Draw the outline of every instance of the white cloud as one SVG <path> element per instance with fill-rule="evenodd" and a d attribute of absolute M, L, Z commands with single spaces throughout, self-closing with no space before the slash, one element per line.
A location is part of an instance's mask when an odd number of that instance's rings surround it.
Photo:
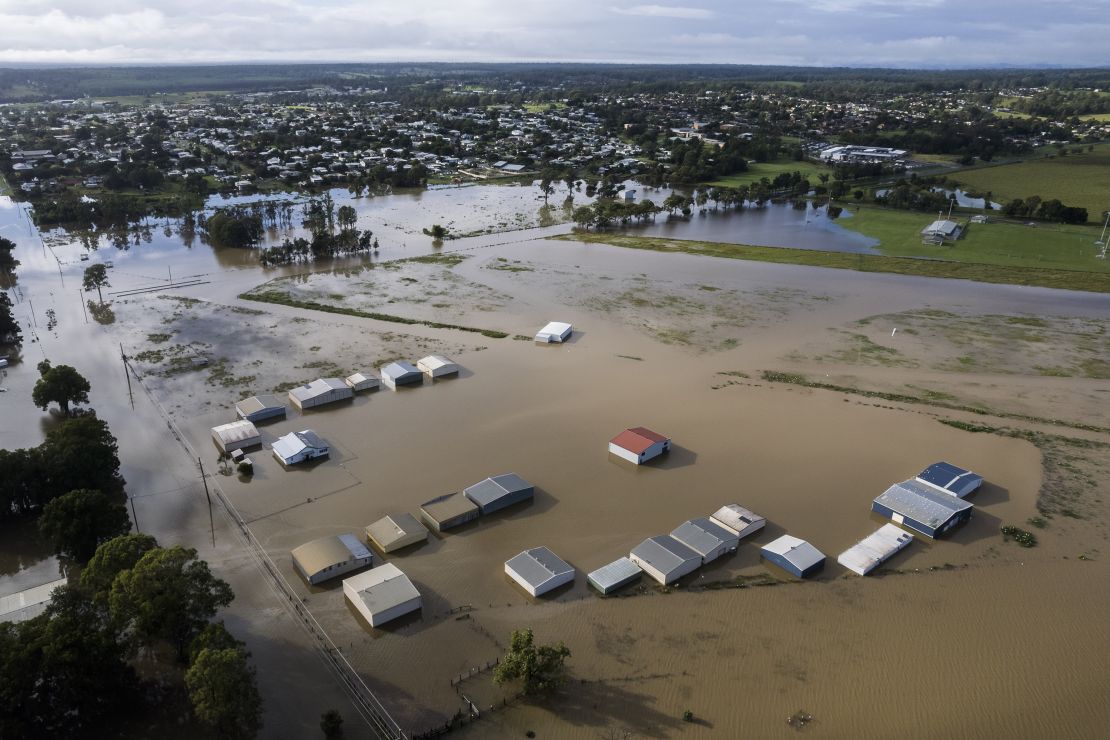
<path fill-rule="evenodd" d="M 679 19 L 711 19 L 717 15 L 714 11 L 701 8 L 680 6 L 644 5 L 638 5 L 626 8 L 613 8 L 615 12 L 626 15 L 631 15 Z"/>

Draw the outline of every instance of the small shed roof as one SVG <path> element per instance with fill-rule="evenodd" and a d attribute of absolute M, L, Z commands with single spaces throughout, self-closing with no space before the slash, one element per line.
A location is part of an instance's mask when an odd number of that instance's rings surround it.
<path fill-rule="evenodd" d="M 356 591 L 363 602 L 372 614 L 380 614 L 420 596 L 419 592 L 408 577 L 396 566 L 391 563 L 386 563 L 343 580 L 344 588 Z"/>
<path fill-rule="evenodd" d="M 691 560 L 697 560 L 700 564 L 701 558 L 698 553 L 670 536 L 664 535 L 647 538 L 632 550 L 632 554 L 664 573 L 670 572 Z"/>
<path fill-rule="evenodd" d="M 933 529 L 939 528 L 955 514 L 974 507 L 969 502 L 938 491 L 930 486 L 915 480 L 907 480 L 893 485 L 873 501 L 897 513 L 921 523 Z"/>
<path fill-rule="evenodd" d="M 505 562 L 506 567 L 512 570 L 535 589 L 540 589 L 546 583 L 562 575 L 575 572 L 573 568 L 548 548 L 542 546 L 524 551 Z"/>
<path fill-rule="evenodd" d="M 570 323 L 554 321 L 545 325 L 538 333 L 541 334 L 549 334 L 561 336 L 567 332 L 572 330 L 572 326 Z"/>
<path fill-rule="evenodd" d="M 344 379 L 346 384 L 351 387 L 369 382 L 375 384 L 379 381 L 377 378 L 371 375 L 361 372 L 357 372 Z"/>
<path fill-rule="evenodd" d="M 724 544 L 731 548 L 735 547 L 738 540 L 737 535 L 706 518 L 699 518 L 687 521 L 671 532 L 671 537 L 686 545 L 703 557 Z"/>
<path fill-rule="evenodd" d="M 458 370 L 458 365 L 443 355 L 429 355 L 419 360 L 417 365 L 425 371 L 430 372 L 435 370 L 444 369 Z"/>
<path fill-rule="evenodd" d="M 355 559 L 361 559 L 373 557 L 371 553 L 355 534 L 342 534 L 322 537 L 299 546 L 292 551 L 292 556 L 305 573 L 311 574 L 316 573 L 328 567 Z"/>
<path fill-rule="evenodd" d="M 973 488 L 982 483 L 982 477 L 968 470 L 947 462 L 942 461 L 929 466 L 917 476 L 917 480 L 947 491 L 956 491 L 967 486 Z"/>
<path fill-rule="evenodd" d="M 367 536 L 386 552 L 427 539 L 429 531 L 411 513 L 403 513 L 394 515 L 388 515 L 370 525 L 366 529 Z"/>
<path fill-rule="evenodd" d="M 285 410 L 285 404 L 274 395 L 267 394 L 263 395 L 254 396 L 241 400 L 235 404 L 237 412 L 245 418 L 260 412 L 281 410 Z"/>
<path fill-rule="evenodd" d="M 610 442 L 637 455 L 641 454 L 654 444 L 667 441 L 667 438 L 644 427 L 636 427 L 625 430 L 613 438 Z"/>
<path fill-rule="evenodd" d="M 479 510 L 477 506 L 460 492 L 453 492 L 436 498 L 422 504 L 420 508 L 435 520 L 442 521 Z"/>
<path fill-rule="evenodd" d="M 933 235 L 938 234 L 946 236 L 950 236 L 959 230 L 959 224 L 950 220 L 945 219 L 943 220 L 935 220 L 922 230 L 921 235 Z"/>
<path fill-rule="evenodd" d="M 863 576 L 909 544 L 913 539 L 913 535 L 893 524 L 884 524 L 883 526 L 838 556 L 838 563 Z"/>
<path fill-rule="evenodd" d="M 588 581 L 604 594 L 612 590 L 629 583 L 642 575 L 642 569 L 627 557 L 621 557 L 615 561 L 599 568 L 588 574 Z"/>
<path fill-rule="evenodd" d="M 292 389 L 288 392 L 302 402 L 319 396 L 328 394 L 332 391 L 337 389 L 349 392 L 349 389 L 344 380 L 332 377 L 333 378 L 322 378 L 314 380 L 304 385 Z"/>
<path fill-rule="evenodd" d="M 510 495 L 535 488 L 515 473 L 507 473 L 488 478 L 465 489 L 465 496 L 481 507 L 485 507 L 497 500 Z"/>
<path fill-rule="evenodd" d="M 260 438 L 260 433 L 256 427 L 252 422 L 244 420 L 240 420 L 217 426 L 212 428 L 212 433 L 219 438 L 221 444 L 225 446 L 232 445 L 256 438 Z"/>
<path fill-rule="evenodd" d="M 717 510 L 710 518 L 716 522 L 735 531 L 742 536 L 749 534 L 764 527 L 766 522 L 765 518 L 740 505 L 733 503 L 724 506 Z"/>
<path fill-rule="evenodd" d="M 781 556 L 800 570 L 804 571 L 825 559 L 825 555 L 812 545 L 804 540 L 785 534 L 760 549 L 764 551 Z"/>
<path fill-rule="evenodd" d="M 384 366 L 379 370 L 383 378 L 387 377 L 394 380 L 407 377 L 413 374 L 421 374 L 417 368 L 407 361 L 396 361 Z"/>

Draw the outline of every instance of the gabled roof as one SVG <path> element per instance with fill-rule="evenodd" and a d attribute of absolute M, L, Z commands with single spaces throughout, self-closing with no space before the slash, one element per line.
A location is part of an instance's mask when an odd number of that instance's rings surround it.
<path fill-rule="evenodd" d="M 692 560 L 701 561 L 699 554 L 687 546 L 669 536 L 664 535 L 650 538 L 645 540 L 632 550 L 632 554 L 664 573 L 671 572 L 686 562 Z"/>
<path fill-rule="evenodd" d="M 927 485 L 914 480 L 907 480 L 892 486 L 873 501 L 897 513 L 934 529 L 940 527 L 954 515 L 965 510 L 973 508 L 972 504 L 953 496 L 942 493 Z"/>
<path fill-rule="evenodd" d="M 304 385 L 294 388 L 289 391 L 293 396 L 302 401 L 324 395 L 332 391 L 337 389 L 350 392 L 344 380 L 337 378 L 321 378 L 312 381 Z"/>
<path fill-rule="evenodd" d="M 534 588 L 538 588 L 547 582 L 561 575 L 574 572 L 573 568 L 559 557 L 547 547 L 538 547 L 521 552 L 506 562 L 506 566 L 511 569 Z"/>
<path fill-rule="evenodd" d="M 785 534 L 760 549 L 782 557 L 800 570 L 804 570 L 824 560 L 825 556 L 819 550 L 809 543 L 793 536 Z"/>
<path fill-rule="evenodd" d="M 328 567 L 355 559 L 367 559 L 373 556 L 354 533 L 322 537 L 304 544 L 294 549 L 291 554 L 294 559 L 307 574 L 312 575 Z"/>
<path fill-rule="evenodd" d="M 654 444 L 667 441 L 667 438 L 643 427 L 637 427 L 624 430 L 609 442 L 638 455 L 641 454 Z"/>
<path fill-rule="evenodd" d="M 918 480 L 935 486 L 942 489 L 950 490 L 969 482 L 977 480 L 981 482 L 982 478 L 975 473 L 947 462 L 942 461 L 929 466 L 917 476 Z"/>

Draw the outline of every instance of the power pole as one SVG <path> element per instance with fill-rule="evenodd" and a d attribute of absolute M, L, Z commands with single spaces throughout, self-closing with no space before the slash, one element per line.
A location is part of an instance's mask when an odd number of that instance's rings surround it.
<path fill-rule="evenodd" d="M 132 515 L 133 521 L 135 525 L 136 533 L 141 534 L 141 530 L 139 526 L 137 515 L 134 503 L 134 498 L 129 495 L 128 497 L 132 511 Z"/>
<path fill-rule="evenodd" d="M 83 297 L 83 292 L 79 288 L 79 300 L 81 303 L 83 311 L 86 325 L 88 322 L 88 318 L 86 306 Z"/>
<path fill-rule="evenodd" d="M 135 409 L 132 388 L 130 381 L 129 366 L 128 368 L 127 358 L 125 354 L 121 342 L 120 344 L 121 360 L 122 360 L 127 381 L 130 402 L 133 410 Z"/>
<path fill-rule="evenodd" d="M 203 466 L 202 458 L 198 457 L 198 464 L 208 503 L 210 519 L 210 531 L 212 546 L 215 547 L 214 521 L 214 517 L 209 489 L 207 483 L 207 478 Z"/>

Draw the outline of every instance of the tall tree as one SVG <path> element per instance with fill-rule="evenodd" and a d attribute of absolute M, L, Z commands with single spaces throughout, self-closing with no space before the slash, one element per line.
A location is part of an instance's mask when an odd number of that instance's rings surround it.
<path fill-rule="evenodd" d="M 11 300 L 6 292 L 0 292 L 0 346 L 14 345 L 17 346 L 21 345 L 22 339 L 21 329 L 18 322 L 13 315 Z"/>
<path fill-rule="evenodd" d="M 192 665 L 186 673 L 185 680 L 194 712 L 201 721 L 213 728 L 218 737 L 238 740 L 255 737 L 261 725 L 261 701 L 257 688 L 255 671 L 247 662 L 247 655 L 243 650 L 235 648 L 217 649 L 206 649 L 200 651 Z"/>
<path fill-rule="evenodd" d="M 0 237 L 0 271 L 11 271 L 19 262 L 13 258 L 13 253 L 16 247 L 16 243 L 4 237 Z"/>
<path fill-rule="evenodd" d="M 53 499 L 45 505 L 38 522 L 39 529 L 52 542 L 55 552 L 83 562 L 92 557 L 100 544 L 129 532 L 131 523 L 125 507 L 118 497 L 109 495 L 95 489 L 77 489 Z"/>
<path fill-rule="evenodd" d="M 85 268 L 83 276 L 83 287 L 85 291 L 96 289 L 98 293 L 98 301 L 103 304 L 101 288 L 106 287 L 110 287 L 106 268 L 104 264 L 98 263 Z"/>
<path fill-rule="evenodd" d="M 357 212 L 351 205 L 343 205 L 338 208 L 337 214 L 337 218 L 340 229 L 345 231 L 353 228 L 357 220 Z"/>
<path fill-rule="evenodd" d="M 570 657 L 570 650 L 561 642 L 555 645 L 535 646 L 533 633 L 530 629 L 512 631 L 510 648 L 507 654 L 498 664 L 494 672 L 494 682 L 500 684 L 516 680 L 521 680 L 525 694 L 536 694 L 546 692 L 558 687 L 564 680 L 564 665 L 566 658 Z"/>
<path fill-rule="evenodd" d="M 220 608 L 229 604 L 234 595 L 226 582 L 212 575 L 206 562 L 197 559 L 196 549 L 177 547 L 152 550 L 143 555 L 133 568 L 120 573 L 113 583 L 109 600 L 110 611 L 118 623 L 128 625 L 135 642 L 142 645 L 149 645 L 158 640 L 165 640 L 175 647 L 180 661 L 185 659 L 188 645 Z"/>
<path fill-rule="evenodd" d="M 52 366 L 49 360 L 44 360 L 37 365 L 41 377 L 32 390 L 32 399 L 35 405 L 44 410 L 52 403 L 57 403 L 64 417 L 70 417 L 70 404 L 88 403 L 88 393 L 91 387 L 88 381 L 73 367 L 66 365 Z"/>
<path fill-rule="evenodd" d="M 100 545 L 81 573 L 81 584 L 93 597 L 96 601 L 107 604 L 112 584 L 119 573 L 134 567 L 144 554 L 158 547 L 154 537 L 143 534 L 125 534 L 109 540 Z"/>

